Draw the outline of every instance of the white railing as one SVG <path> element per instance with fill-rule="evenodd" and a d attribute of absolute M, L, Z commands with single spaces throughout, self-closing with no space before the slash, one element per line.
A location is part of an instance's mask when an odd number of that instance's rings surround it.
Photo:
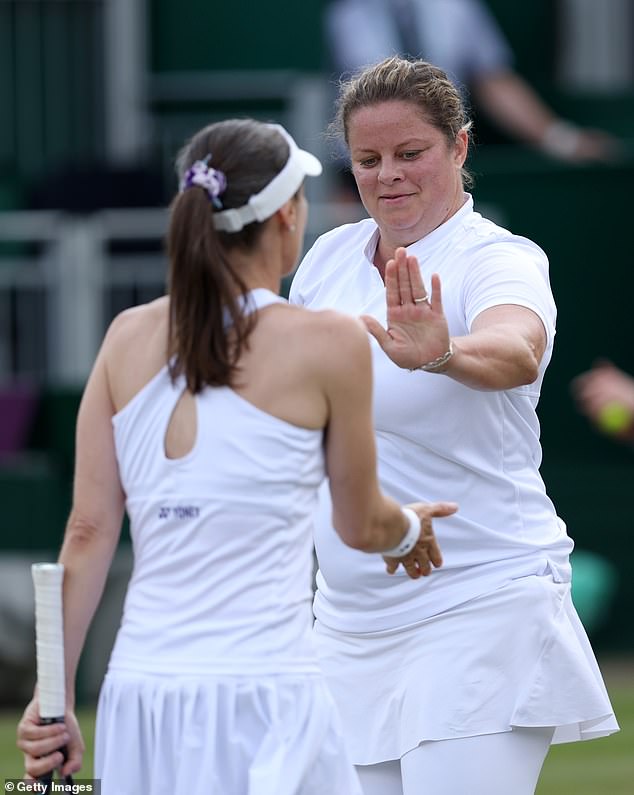
<path fill-rule="evenodd" d="M 165 290 L 166 259 L 161 249 L 168 215 L 163 209 L 111 209 L 84 216 L 76 216 L 54 211 L 25 211 L 0 213 L 0 382 L 23 377 L 59 385 L 82 386 L 88 375 L 108 323 L 118 311 L 161 295 Z M 353 204 L 311 203 L 306 240 L 307 248 L 319 234 L 339 224 L 357 220 L 364 215 L 363 207 Z"/>

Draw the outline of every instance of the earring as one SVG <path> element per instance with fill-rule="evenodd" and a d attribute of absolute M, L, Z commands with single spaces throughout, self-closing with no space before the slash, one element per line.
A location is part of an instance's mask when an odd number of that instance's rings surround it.
<path fill-rule="evenodd" d="M 291 233 L 296 231 L 296 225 L 294 224 L 290 225 L 289 225 L 288 229 Z"/>

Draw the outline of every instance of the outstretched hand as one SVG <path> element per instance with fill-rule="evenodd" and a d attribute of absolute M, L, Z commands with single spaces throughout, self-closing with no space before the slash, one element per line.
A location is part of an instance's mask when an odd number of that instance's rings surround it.
<path fill-rule="evenodd" d="M 443 311 L 440 278 L 434 273 L 431 282 L 432 293 L 430 299 L 422 279 L 417 258 L 408 254 L 405 248 L 400 247 L 396 250 L 394 258 L 387 262 L 385 272 L 387 315 L 387 330 L 374 318 L 366 315 L 361 318 L 370 334 L 374 337 L 388 357 L 400 367 L 414 369 L 443 355 L 449 348 L 449 335 L 446 318 Z"/>
<path fill-rule="evenodd" d="M 59 768 L 62 777 L 80 771 L 85 746 L 77 720 L 73 712 L 67 712 L 64 723 L 57 723 L 46 725 L 39 725 L 39 703 L 36 695 L 27 706 L 17 728 L 17 746 L 24 754 L 24 766 L 27 777 L 35 779 Z M 68 749 L 68 760 L 64 763 L 63 754 L 59 749 L 64 746 Z"/>
<path fill-rule="evenodd" d="M 600 360 L 588 371 L 577 376 L 571 383 L 571 389 L 580 411 L 584 414 L 602 431 L 610 434 L 624 441 L 634 441 L 634 378 L 607 360 Z"/>
<path fill-rule="evenodd" d="M 446 517 L 455 513 L 458 509 L 458 504 L 451 502 L 438 502 L 436 503 L 414 503 L 404 506 L 415 511 L 421 522 L 420 535 L 415 547 L 405 556 L 397 558 L 383 556 L 385 561 L 388 574 L 394 574 L 401 564 L 410 578 L 414 579 L 431 574 L 432 567 L 437 568 L 442 565 L 442 555 L 432 525 L 432 518 Z"/>

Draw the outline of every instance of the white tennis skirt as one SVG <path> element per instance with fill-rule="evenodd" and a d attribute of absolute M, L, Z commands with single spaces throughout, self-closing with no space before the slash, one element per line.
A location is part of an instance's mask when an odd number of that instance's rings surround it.
<path fill-rule="evenodd" d="M 515 580 L 503 587 L 411 626 L 377 633 L 349 634 L 331 630 L 317 622 L 314 633 L 321 666 L 343 721 L 345 736 L 354 764 L 367 765 L 401 757 L 422 742 L 509 731 L 514 727 L 555 727 L 553 743 L 590 739 L 619 730 L 592 648 L 571 601 L 569 584 L 554 583 L 550 576 L 532 576 Z"/>
<path fill-rule="evenodd" d="M 217 676 L 186 678 L 116 672 L 107 673 L 98 704 L 95 749 L 95 777 L 102 779 L 102 795 L 302 795 L 361 795 L 360 786 L 343 741 L 340 720 L 321 675 L 272 676 L 259 678 L 244 676 Z"/>

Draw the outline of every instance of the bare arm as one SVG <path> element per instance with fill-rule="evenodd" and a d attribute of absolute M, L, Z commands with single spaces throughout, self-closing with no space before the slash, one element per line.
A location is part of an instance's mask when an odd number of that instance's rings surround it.
<path fill-rule="evenodd" d="M 541 149 L 554 157 L 573 162 L 612 160 L 618 155 L 620 145 L 617 139 L 608 133 L 598 130 L 584 129 L 563 121 L 555 113 L 520 75 L 510 70 L 502 70 L 479 77 L 473 84 L 473 94 L 478 104 L 500 128 L 517 138 Z"/>
<path fill-rule="evenodd" d="M 531 383 L 537 378 L 539 365 L 546 346 L 546 333 L 541 319 L 530 309 L 513 305 L 500 305 L 484 311 L 476 318 L 469 335 L 450 339 L 442 304 L 440 278 L 433 275 L 431 301 L 416 302 L 415 298 L 427 295 L 416 257 L 408 256 L 405 248 L 398 248 L 394 259 L 387 263 L 385 273 L 388 328 L 384 329 L 373 317 L 363 317 L 367 328 L 377 340 L 385 352 L 395 363 L 404 368 L 415 369 L 440 357 L 449 350 L 451 341 L 454 353 L 440 372 L 472 388 L 484 390 L 503 390 Z"/>
<path fill-rule="evenodd" d="M 333 505 L 333 525 L 346 544 L 367 552 L 382 552 L 397 545 L 406 533 L 408 522 L 399 505 L 380 491 L 376 469 L 376 452 L 372 419 L 372 374 L 370 350 L 363 325 L 349 318 L 338 318 L 338 328 L 331 329 L 335 339 L 330 352 L 331 369 L 327 389 L 329 420 L 326 435 L 326 459 Z M 443 562 L 431 527 L 431 517 L 448 516 L 457 510 L 455 503 L 411 504 L 421 521 L 421 539 L 415 550 L 403 560 L 407 573 L 414 577 L 430 573 L 431 565 L 438 566 Z M 397 562 L 388 564 L 388 571 L 396 571 Z"/>
<path fill-rule="evenodd" d="M 61 764 L 61 753 L 57 750 L 64 741 L 68 743 L 69 759 L 62 769 L 64 774 L 80 770 L 84 745 L 74 713 L 75 679 L 78 662 L 89 626 L 102 594 L 107 575 L 119 538 L 124 509 L 124 497 L 119 479 L 111 421 L 113 411 L 108 383 L 104 343 L 84 392 L 77 419 L 75 470 L 73 504 L 59 558 L 65 567 L 64 590 L 64 627 L 67 711 L 65 723 L 51 726 L 38 726 L 37 694 L 27 707 L 18 728 L 18 745 L 25 754 L 25 771 L 34 778 Z"/>
<path fill-rule="evenodd" d="M 65 567 L 64 594 L 64 612 L 67 694 L 69 705 L 73 706 L 75 676 L 79 659 L 88 628 L 99 603 L 120 534 L 124 512 L 124 496 L 119 477 L 111 419 L 114 413 L 108 382 L 105 350 L 102 349 L 86 387 L 78 413 L 73 504 L 59 558 Z"/>
<path fill-rule="evenodd" d="M 504 390 L 531 383 L 537 379 L 539 365 L 546 346 L 546 333 L 541 319 L 531 310 L 521 306 L 501 305 L 482 312 L 474 321 L 471 335 L 453 338 L 455 353 L 448 365 L 446 374 L 465 385 L 482 390 Z"/>

